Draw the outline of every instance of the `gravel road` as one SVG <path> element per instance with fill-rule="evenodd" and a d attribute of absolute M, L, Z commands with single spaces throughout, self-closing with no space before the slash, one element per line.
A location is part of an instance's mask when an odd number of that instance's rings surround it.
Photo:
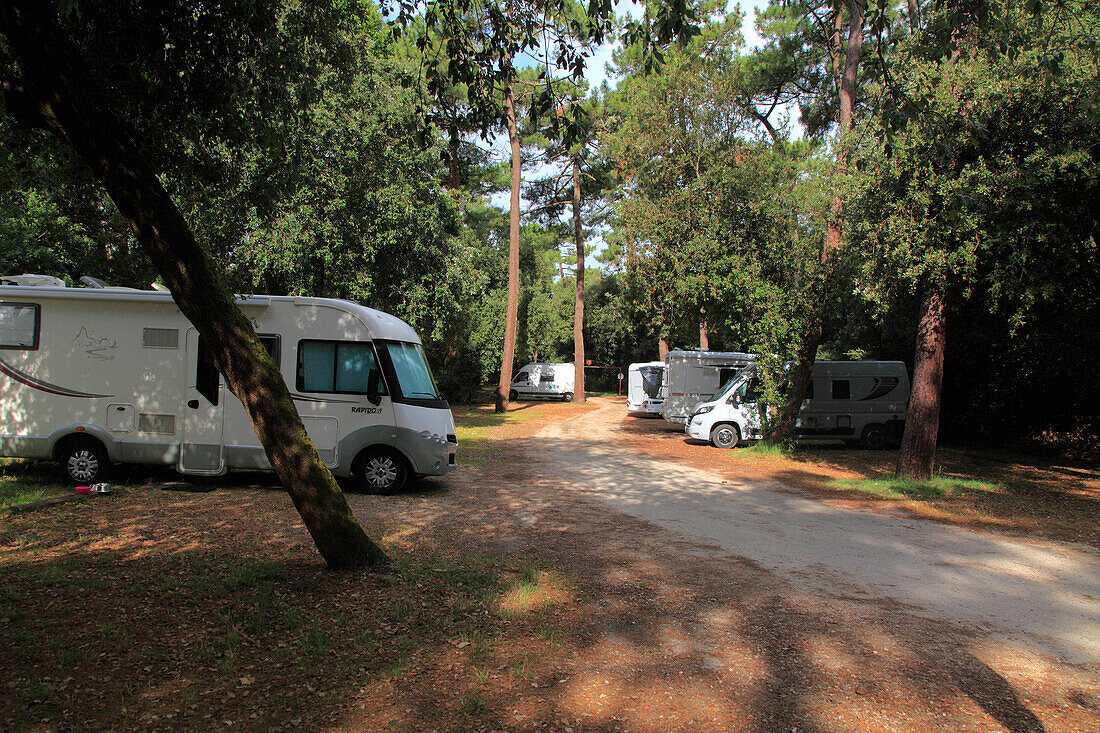
<path fill-rule="evenodd" d="M 914 518 L 898 512 L 885 513 L 839 508 L 777 483 L 726 480 L 718 474 L 626 450 L 620 437 L 629 429 L 621 403 L 609 402 L 592 412 L 547 426 L 537 436 L 541 460 L 561 478 L 618 510 L 671 530 L 699 545 L 699 552 L 737 555 L 782 575 L 801 588 L 851 600 L 887 599 L 905 605 L 910 613 L 950 622 L 1025 650 L 1048 654 L 1072 663 L 1100 664 L 1100 554 L 1085 546 L 996 535 Z"/>

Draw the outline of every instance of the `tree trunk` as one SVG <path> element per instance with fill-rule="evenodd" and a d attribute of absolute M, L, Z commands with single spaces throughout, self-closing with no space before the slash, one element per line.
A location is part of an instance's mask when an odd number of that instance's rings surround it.
<path fill-rule="evenodd" d="M 709 332 L 706 320 L 706 311 L 705 307 L 701 307 L 700 310 L 699 338 L 700 344 L 700 349 L 705 350 L 709 350 Z"/>
<path fill-rule="evenodd" d="M 519 267 L 519 240 L 520 218 L 519 204 L 521 173 L 521 155 L 512 88 L 510 84 L 505 89 L 505 97 L 504 102 L 511 152 L 512 177 L 511 182 L 511 202 L 509 236 L 508 282 L 507 305 L 502 362 L 495 407 L 496 413 L 504 412 L 507 408 L 513 365 L 518 313 Z"/>
<path fill-rule="evenodd" d="M 810 319 L 794 364 L 788 376 L 788 392 L 769 433 L 769 440 L 780 441 L 792 436 L 799 411 L 810 379 L 817 352 L 824 335 L 825 311 L 828 305 L 832 285 L 828 263 L 841 244 L 843 202 L 838 194 L 833 196 L 831 203 L 832 216 L 822 250 L 821 260 L 824 272 L 814 312 Z M 860 61 L 866 5 L 866 0 L 848 0 L 850 19 L 845 62 L 840 84 L 839 102 L 840 108 L 836 167 L 842 173 L 847 170 L 847 156 L 843 142 L 852 128 L 858 66 Z"/>
<path fill-rule="evenodd" d="M 931 286 L 922 304 L 922 312 L 916 339 L 912 389 L 896 471 L 896 477 L 928 480 L 933 473 L 941 404 L 941 394 L 945 339 L 945 313 L 943 292 L 938 286 Z"/>
<path fill-rule="evenodd" d="M 585 246 L 581 220 L 581 185 L 579 161 L 575 156 L 572 161 L 572 171 L 573 193 L 572 208 L 576 254 L 576 282 L 574 324 L 574 353 L 575 373 L 573 401 L 578 403 L 585 402 L 585 351 L 583 335 Z"/>
<path fill-rule="evenodd" d="M 167 284 L 178 307 L 208 343 L 217 368 L 225 377 L 230 390 L 242 401 L 268 457 L 330 569 L 384 565 L 385 554 L 361 530 L 334 479 L 321 460 L 302 423 L 281 374 L 258 341 L 252 327 L 217 276 L 184 219 L 139 150 L 132 132 L 99 101 L 106 98 L 80 58 L 79 49 L 64 35 L 48 8 L 41 8 L 37 2 L 0 1 L 0 23 L 23 74 L 28 93 L 36 100 L 41 122 L 67 142 L 101 182 Z"/>
<path fill-rule="evenodd" d="M 669 351 L 669 346 L 667 341 L 664 336 L 660 336 L 658 340 L 659 358 L 660 361 L 664 361 Z"/>

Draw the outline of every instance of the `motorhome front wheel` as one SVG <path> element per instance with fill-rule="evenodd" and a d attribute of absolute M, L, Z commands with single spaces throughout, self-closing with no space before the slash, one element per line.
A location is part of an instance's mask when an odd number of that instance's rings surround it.
<path fill-rule="evenodd" d="M 403 488 L 407 480 L 408 474 L 408 468 L 403 458 L 390 451 L 380 449 L 364 454 L 357 462 L 354 473 L 361 487 L 370 493 L 387 494 L 395 493 Z"/>
<path fill-rule="evenodd" d="M 712 444 L 716 447 L 726 449 L 734 448 L 738 443 L 740 439 L 740 435 L 738 426 L 724 423 L 716 425 L 712 428 L 710 438 Z"/>

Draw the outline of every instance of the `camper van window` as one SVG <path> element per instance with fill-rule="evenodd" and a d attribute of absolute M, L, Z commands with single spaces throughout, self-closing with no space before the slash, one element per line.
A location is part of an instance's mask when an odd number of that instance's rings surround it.
<path fill-rule="evenodd" d="M 265 336 L 260 334 L 258 337 L 261 344 L 277 367 L 281 367 L 281 340 L 280 336 L 276 335 Z"/>
<path fill-rule="evenodd" d="M 310 341 L 299 341 L 296 386 L 299 391 L 356 394 L 367 394 L 370 372 L 379 368 L 373 345 L 364 342 Z M 383 383 L 381 393 L 385 395 L 385 388 Z"/>
<path fill-rule="evenodd" d="M 555 377 L 553 373 L 545 373 L 540 375 L 540 382 L 544 382 L 549 383 L 554 381 Z"/>
<path fill-rule="evenodd" d="M 381 348 L 388 357 L 393 369 L 397 384 L 394 393 L 399 392 L 402 399 L 411 400 L 439 400 L 441 397 L 420 345 L 412 342 L 379 342 Z"/>
<path fill-rule="evenodd" d="M 1 303 L 0 308 L 0 348 L 9 349 L 36 350 L 39 344 L 39 337 L 40 325 L 38 304 L 8 303 Z"/>
<path fill-rule="evenodd" d="M 204 339 L 200 336 L 198 340 L 196 374 L 196 390 L 214 406 L 219 405 L 220 383 L 220 375 L 208 350 Z"/>
<path fill-rule="evenodd" d="M 528 383 L 529 372 L 524 371 L 519 373 L 513 380 L 513 384 L 524 384 Z"/>
<path fill-rule="evenodd" d="M 850 382 L 847 380 L 834 380 L 832 383 L 832 393 L 831 395 L 833 400 L 846 400 L 850 399 Z"/>
<path fill-rule="evenodd" d="M 721 385 L 726 385 L 740 372 L 741 368 L 739 367 L 721 367 L 719 370 L 719 381 Z"/>

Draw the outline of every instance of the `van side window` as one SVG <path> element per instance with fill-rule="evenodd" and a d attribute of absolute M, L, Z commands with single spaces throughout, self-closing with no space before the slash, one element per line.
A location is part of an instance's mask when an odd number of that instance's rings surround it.
<path fill-rule="evenodd" d="M 377 372 L 379 394 L 387 394 L 373 346 L 368 342 L 311 341 L 299 341 L 296 377 L 296 387 L 298 391 L 355 394 L 368 394 L 371 372 Z"/>
<path fill-rule="evenodd" d="M 540 382 L 544 382 L 548 383 L 554 381 L 554 374 L 550 373 L 544 373 L 540 375 Z"/>
<path fill-rule="evenodd" d="M 811 378 L 808 382 L 808 384 L 804 400 L 812 400 L 814 397 L 814 382 Z"/>
<path fill-rule="evenodd" d="M 834 380 L 832 383 L 832 389 L 831 394 L 833 400 L 846 400 L 850 399 L 850 384 L 849 380 Z"/>
<path fill-rule="evenodd" d="M 219 394 L 220 376 L 207 347 L 204 339 L 200 336 L 198 340 L 196 378 L 196 390 L 214 406 L 219 405 Z"/>
<path fill-rule="evenodd" d="M 281 337 L 277 335 L 273 335 L 267 336 L 259 334 L 258 339 L 263 347 L 277 367 L 281 367 Z"/>
<path fill-rule="evenodd" d="M 719 385 L 724 385 L 737 374 L 740 370 L 739 368 L 729 367 L 719 367 Z"/>
<path fill-rule="evenodd" d="M 7 349 L 36 350 L 39 346 L 40 320 L 39 306 L 35 304 L 13 303 L 1 303 L 0 308 L 0 348 Z"/>
<path fill-rule="evenodd" d="M 528 383 L 529 373 L 525 371 L 519 373 L 513 380 L 513 384 L 524 384 Z"/>

